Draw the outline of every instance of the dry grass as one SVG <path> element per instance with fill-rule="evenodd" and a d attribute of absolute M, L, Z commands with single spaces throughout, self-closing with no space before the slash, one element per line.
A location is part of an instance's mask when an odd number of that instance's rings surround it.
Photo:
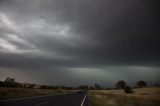
<path fill-rule="evenodd" d="M 134 89 L 134 92 L 136 93 L 130 94 L 125 94 L 123 90 L 94 90 L 90 91 L 90 95 L 91 101 L 93 106 L 160 106 L 160 88 L 145 88 L 141 89 Z"/>
<path fill-rule="evenodd" d="M 36 96 L 49 95 L 53 95 L 61 94 L 65 93 L 61 90 L 47 89 L 38 89 L 24 88 L 12 88 L 0 87 L 0 99 L 8 99 L 22 97 L 27 97 Z"/>

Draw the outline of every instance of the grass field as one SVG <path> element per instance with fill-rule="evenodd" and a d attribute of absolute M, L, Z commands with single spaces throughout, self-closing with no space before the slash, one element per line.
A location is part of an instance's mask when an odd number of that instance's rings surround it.
<path fill-rule="evenodd" d="M 26 97 L 38 96 L 47 95 L 53 95 L 64 94 L 64 90 L 60 90 L 48 89 L 39 89 L 25 88 L 12 88 L 0 87 L 0 99 L 9 99 L 13 98 Z M 69 90 L 68 92 L 70 92 Z"/>
<path fill-rule="evenodd" d="M 160 88 L 143 88 L 139 89 L 141 88 L 137 89 L 139 88 L 135 89 L 134 90 L 135 93 L 131 94 L 125 94 L 123 90 L 91 90 L 89 93 L 89 95 L 91 100 L 92 106 L 160 106 Z"/>

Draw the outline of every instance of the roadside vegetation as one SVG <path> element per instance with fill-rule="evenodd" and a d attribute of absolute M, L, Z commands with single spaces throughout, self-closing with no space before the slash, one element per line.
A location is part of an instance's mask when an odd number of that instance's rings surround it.
<path fill-rule="evenodd" d="M 16 98 L 29 97 L 38 96 L 55 95 L 64 94 L 76 91 L 71 87 L 60 86 L 44 85 L 39 85 L 27 83 L 22 83 L 16 82 L 14 78 L 7 77 L 5 81 L 0 81 L 0 100 L 5 99 L 11 99 Z"/>
<path fill-rule="evenodd" d="M 62 90 L 46 89 L 40 89 L 26 88 L 14 88 L 4 87 L 0 87 L 0 99 L 9 99 L 23 97 L 27 97 L 38 96 L 53 95 L 64 94 L 64 91 Z"/>
<path fill-rule="evenodd" d="M 138 89 L 134 89 L 134 92 L 136 93 L 131 94 L 127 94 L 122 90 L 93 90 L 89 92 L 91 93 L 89 93 L 92 105 L 93 106 L 160 106 L 160 88 L 136 88 Z"/>
<path fill-rule="evenodd" d="M 92 106 L 160 106 L 160 88 L 159 86 L 153 87 L 148 87 L 146 82 L 144 81 L 138 81 L 135 88 L 133 88 L 129 87 L 125 81 L 121 80 L 122 81 L 118 81 L 115 85 L 115 89 L 109 90 L 90 90 L 89 95 L 89 96 Z"/>
<path fill-rule="evenodd" d="M 132 94 L 127 94 L 122 90 L 92 90 L 89 92 L 89 96 L 92 104 L 92 106 L 160 106 L 160 88 L 136 88 L 138 89 L 134 89 L 134 93 Z"/>

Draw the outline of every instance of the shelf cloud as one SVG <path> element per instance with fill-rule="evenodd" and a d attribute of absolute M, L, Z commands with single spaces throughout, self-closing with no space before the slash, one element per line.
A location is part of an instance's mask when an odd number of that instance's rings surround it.
<path fill-rule="evenodd" d="M 87 84 L 91 85 L 95 83 L 99 83 L 105 86 L 113 85 L 115 81 L 123 79 L 133 84 L 136 80 L 140 79 L 149 81 L 151 83 L 159 82 L 160 68 L 160 53 L 159 46 L 160 48 L 159 36 L 160 32 L 158 28 L 160 24 L 158 12 L 157 10 L 158 6 L 156 1 L 144 0 L 120 0 L 100 0 L 102 1 L 94 0 L 21 0 L 1 0 L 0 3 L 0 77 L 1 80 L 8 76 L 14 77 L 20 81 L 28 81 L 36 83 L 62 84 L 71 85 Z"/>

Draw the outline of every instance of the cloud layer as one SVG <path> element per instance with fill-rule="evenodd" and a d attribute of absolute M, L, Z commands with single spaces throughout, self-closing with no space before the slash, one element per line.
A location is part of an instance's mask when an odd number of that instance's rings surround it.
<path fill-rule="evenodd" d="M 92 84 L 96 82 L 101 82 L 105 85 L 103 82 L 113 82 L 120 79 L 124 79 L 131 81 L 136 78 L 130 79 L 128 76 L 133 72 L 135 76 L 139 75 L 139 78 L 143 78 L 152 82 L 159 81 L 157 74 L 160 74 L 157 70 L 159 70 L 160 63 L 159 36 L 160 32 L 158 28 L 160 24 L 159 19 L 160 18 L 157 11 L 158 6 L 155 1 L 137 0 L 132 1 L 128 0 L 117 1 L 107 0 L 97 1 L 99 0 L 46 0 L 32 0 L 34 1 L 26 0 L 1 0 L 0 3 L 0 67 L 2 68 L 1 72 L 6 73 L 1 76 L 7 76 L 7 70 L 14 70 L 8 72 L 13 75 L 13 74 L 17 73 L 16 69 L 21 71 L 17 72 L 28 76 L 28 79 L 37 79 L 37 82 L 42 83 L 53 83 L 74 84 L 77 82 L 72 81 L 73 79 L 79 83 L 87 82 L 87 84 Z M 56 75 L 65 79 L 66 79 L 66 82 L 61 81 Z M 45 82 L 43 78 L 44 73 L 48 78 Z M 150 69 L 152 73 L 152 77 L 149 77 Z M 138 75 L 142 72 L 145 74 Z M 35 74 L 39 72 L 39 76 Z M 154 81 L 150 79 L 154 77 Z"/>

